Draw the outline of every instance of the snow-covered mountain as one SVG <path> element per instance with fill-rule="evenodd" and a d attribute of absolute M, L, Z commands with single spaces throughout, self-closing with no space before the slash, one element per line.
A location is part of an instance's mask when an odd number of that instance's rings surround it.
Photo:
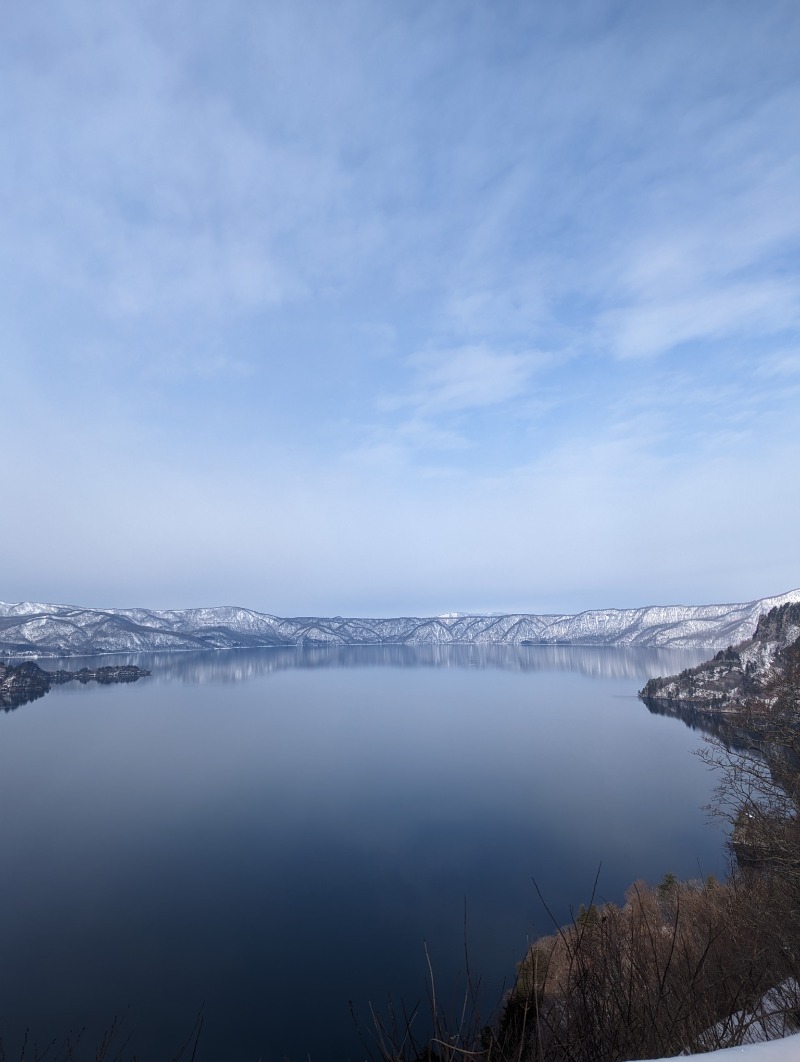
<path fill-rule="evenodd" d="M 800 601 L 800 589 L 781 595 L 738 604 L 691 606 L 651 606 L 635 609 L 603 609 L 572 615 L 536 615 L 532 614 L 480 615 L 450 614 L 433 617 L 361 618 L 279 617 L 233 606 L 167 611 L 141 609 L 98 609 L 26 602 L 14 604 L 0 603 L 0 651 L 7 657 L 60 656 L 297 645 L 405 644 L 410 645 L 486 644 L 563 644 L 718 649 L 752 637 L 759 616 L 778 604 Z"/>

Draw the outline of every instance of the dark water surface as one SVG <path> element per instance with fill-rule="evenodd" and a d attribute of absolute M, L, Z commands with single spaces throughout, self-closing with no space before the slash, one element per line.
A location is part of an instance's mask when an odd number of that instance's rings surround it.
<path fill-rule="evenodd" d="M 391 999 L 411 1005 L 426 994 L 425 940 L 436 973 L 438 998 L 455 1006 L 463 987 L 465 899 L 471 966 L 481 976 L 487 1017 L 532 937 L 551 928 L 530 880 L 534 876 L 558 920 L 587 901 L 601 860 L 600 896 L 618 901 L 632 880 L 724 872 L 723 837 L 701 809 L 712 797 L 713 779 L 693 753 L 703 737 L 677 720 L 651 715 L 634 695 L 650 675 L 676 672 L 709 654 L 534 646 L 242 651 L 101 659 L 101 663 L 135 661 L 154 675 L 131 686 L 56 688 L 47 697 L 0 716 L 0 1028 L 12 1058 L 26 1026 L 40 1042 L 85 1027 L 87 1044 L 119 1014 L 143 1059 L 171 1059 L 204 1003 L 205 1027 L 197 1059 L 248 1062 L 311 1058 L 316 1062 L 365 1058 L 348 1009 L 350 999 L 363 1019 Z"/>

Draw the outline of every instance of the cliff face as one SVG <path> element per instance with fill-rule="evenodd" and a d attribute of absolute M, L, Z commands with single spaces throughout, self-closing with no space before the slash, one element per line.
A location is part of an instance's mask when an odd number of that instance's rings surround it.
<path fill-rule="evenodd" d="M 764 614 L 759 618 L 752 641 L 760 641 L 766 643 L 774 643 L 785 646 L 796 640 L 800 633 L 800 602 L 789 603 L 782 607 L 777 607 Z"/>
<path fill-rule="evenodd" d="M 764 696 L 781 669 L 786 648 L 800 642 L 800 603 L 789 603 L 774 608 L 759 618 L 753 637 L 719 652 L 711 659 L 676 676 L 652 678 L 640 692 L 640 696 L 649 706 L 664 707 L 685 705 L 720 714 L 731 710 L 750 698 Z"/>

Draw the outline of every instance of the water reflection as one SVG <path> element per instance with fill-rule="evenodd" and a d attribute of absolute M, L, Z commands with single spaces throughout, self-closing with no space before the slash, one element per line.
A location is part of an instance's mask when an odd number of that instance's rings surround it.
<path fill-rule="evenodd" d="M 700 708 L 690 703 L 669 702 L 642 698 L 644 704 L 651 714 L 679 720 L 689 729 L 720 740 L 729 750 L 740 751 L 751 750 L 753 746 L 753 738 L 731 724 L 730 718 L 723 712 L 713 711 L 706 707 Z"/>
<path fill-rule="evenodd" d="M 0 847 L 9 873 L 0 877 L 0 989 L 6 1031 L 33 1029 L 40 1042 L 85 1024 L 87 1041 L 130 1001 L 137 1019 L 135 1049 L 140 1057 L 171 1058 L 205 999 L 207 1020 L 198 1062 L 315 1058 L 341 1062 L 364 1056 L 350 1019 L 349 1000 L 363 1016 L 390 997 L 412 1007 L 425 994 L 427 941 L 441 992 L 450 1000 L 463 991 L 464 907 L 468 902 L 470 960 L 481 979 L 490 1010 L 534 933 L 551 928 L 530 884 L 534 876 L 560 922 L 587 899 L 602 862 L 601 897 L 620 901 L 630 881 L 721 872 L 722 834 L 705 821 L 713 781 L 695 755 L 698 735 L 644 710 L 635 693 L 652 674 L 671 674 L 698 661 L 698 653 L 564 646 L 371 647 L 271 649 L 101 657 L 102 664 L 132 662 L 153 671 L 141 684 L 72 689 L 72 683 L 0 721 Z"/>
<path fill-rule="evenodd" d="M 134 664 L 149 669 L 158 680 L 196 684 L 242 682 L 285 670 L 331 668 L 427 668 L 484 669 L 523 672 L 574 672 L 595 679 L 629 679 L 643 682 L 654 676 L 674 674 L 707 658 L 708 650 L 638 649 L 592 646 L 561 646 L 461 645 L 431 646 L 385 645 L 381 646 L 287 647 L 145 654 L 122 654 L 84 659 L 95 663 Z M 73 657 L 45 662 L 47 668 L 63 667 L 73 669 L 85 663 Z"/>

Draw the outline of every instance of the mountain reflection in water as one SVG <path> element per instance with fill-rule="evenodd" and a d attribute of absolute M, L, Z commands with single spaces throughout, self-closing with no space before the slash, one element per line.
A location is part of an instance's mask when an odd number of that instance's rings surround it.
<path fill-rule="evenodd" d="M 365 667 L 491 669 L 520 672 L 575 672 L 594 679 L 629 679 L 644 682 L 651 677 L 676 673 L 707 658 L 708 650 L 640 649 L 594 646 L 543 645 L 527 646 L 465 644 L 436 646 L 385 645 L 381 646 L 337 646 L 318 648 L 287 647 L 145 654 L 119 654 L 82 658 L 66 658 L 45 662 L 42 666 L 75 668 L 88 661 L 118 664 L 135 664 L 148 669 L 161 681 L 196 683 L 240 682 L 286 670 L 326 668 L 361 668 Z"/>

